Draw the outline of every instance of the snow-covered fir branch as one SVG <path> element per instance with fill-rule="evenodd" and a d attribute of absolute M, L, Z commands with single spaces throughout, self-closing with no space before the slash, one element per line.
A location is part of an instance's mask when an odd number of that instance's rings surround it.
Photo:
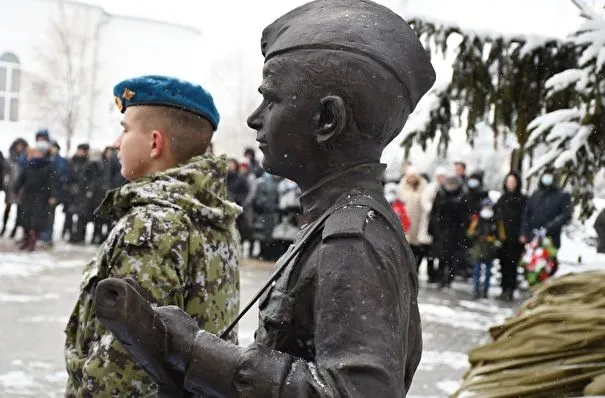
<path fill-rule="evenodd" d="M 605 10 L 597 10 L 581 0 L 572 0 L 586 20 L 575 33 L 571 35 L 570 40 L 576 47 L 579 54 L 577 66 L 555 74 L 545 84 L 548 96 L 565 95 L 573 98 L 568 108 L 555 110 L 535 118 L 528 126 L 529 136 L 527 144 L 529 151 L 544 148 L 542 156 L 536 160 L 528 175 L 537 174 L 546 167 L 553 167 L 559 170 L 574 193 L 574 197 L 581 202 L 585 217 L 593 210 L 592 202 L 594 179 L 599 170 L 605 166 L 605 78 Z"/>
<path fill-rule="evenodd" d="M 438 148 L 446 148 L 450 138 L 450 130 L 460 128 L 464 130 L 470 143 L 476 134 L 476 125 L 487 124 L 496 135 L 514 134 L 518 145 L 512 156 L 511 166 L 522 172 L 527 162 L 531 162 L 529 170 L 525 170 L 525 176 L 538 173 L 546 167 L 553 166 L 560 168 L 565 183 L 572 188 L 575 201 L 584 204 L 585 214 L 591 210 L 591 181 L 603 164 L 605 116 L 603 111 L 605 88 L 605 16 L 600 9 L 581 0 L 572 0 L 585 20 L 574 33 L 565 39 L 535 35 L 508 34 L 484 30 L 475 30 L 419 14 L 408 15 L 411 24 L 437 63 L 445 63 L 451 74 L 443 76 L 420 104 L 402 134 L 402 146 L 408 149 L 414 143 L 426 148 L 426 141 L 439 140 Z"/>

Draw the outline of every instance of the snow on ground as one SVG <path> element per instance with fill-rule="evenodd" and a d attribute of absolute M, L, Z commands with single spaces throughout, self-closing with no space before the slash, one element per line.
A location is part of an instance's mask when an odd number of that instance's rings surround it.
<path fill-rule="evenodd" d="M 593 226 L 599 211 L 605 208 L 605 198 L 596 198 L 594 203 L 597 210 L 593 214 L 586 222 L 582 223 L 576 220 L 572 221 L 569 225 L 565 227 L 562 237 L 562 241 L 561 248 L 558 253 L 558 257 L 561 263 L 558 275 L 563 275 L 572 272 L 578 272 L 605 268 L 605 254 L 596 253 L 596 240 L 597 236 Z"/>
<path fill-rule="evenodd" d="M 94 254 L 96 246 L 72 246 L 58 241 L 52 250 L 42 250 L 32 253 L 16 252 L 13 240 L 0 239 L 0 333 L 3 337 L 0 342 L 0 397 L 24 397 L 35 396 L 62 397 L 66 378 L 62 350 L 64 338 L 63 329 L 78 293 L 81 268 Z M 500 292 L 496 285 L 490 291 L 491 299 L 475 301 L 471 299 L 471 286 L 458 281 L 454 283 L 453 288 L 440 291 L 426 284 L 426 271 L 423 265 L 420 275 L 421 283 L 419 302 L 423 332 L 423 355 L 409 395 L 412 398 L 444 397 L 456 390 L 468 366 L 467 351 L 490 340 L 486 329 L 512 315 L 515 309 L 529 293 L 525 291 L 520 292 L 513 304 L 497 302 L 492 298 Z M 566 228 L 560 255 L 562 262 L 560 274 L 605 267 L 605 256 L 596 253 L 593 244 L 595 234 L 592 226 L 594 219 L 582 224 L 575 222 Z M 242 305 L 256 292 L 268 275 L 268 270 L 244 269 L 242 273 Z M 257 313 L 247 315 L 239 330 L 241 345 L 248 345 L 253 339 Z M 596 200 L 597 209 L 605 208 L 605 200 Z M 583 262 L 578 265 L 579 256 Z"/>

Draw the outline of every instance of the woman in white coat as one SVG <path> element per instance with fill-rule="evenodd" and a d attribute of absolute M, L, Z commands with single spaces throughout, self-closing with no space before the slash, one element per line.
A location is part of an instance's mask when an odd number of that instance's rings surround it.
<path fill-rule="evenodd" d="M 417 262 L 418 267 L 422 260 L 426 255 L 423 244 L 419 238 L 419 234 L 424 214 L 422 203 L 422 195 L 428 183 L 418 172 L 414 166 L 408 166 L 400 183 L 400 195 L 405 205 L 410 221 L 410 227 L 406 235 Z"/>

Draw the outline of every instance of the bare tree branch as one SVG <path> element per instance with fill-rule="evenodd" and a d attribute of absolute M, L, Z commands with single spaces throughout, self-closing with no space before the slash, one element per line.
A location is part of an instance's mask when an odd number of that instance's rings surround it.
<path fill-rule="evenodd" d="M 45 41 L 36 44 L 35 53 L 41 69 L 38 73 L 32 73 L 29 80 L 36 99 L 33 106 L 37 119 L 41 120 L 48 124 L 54 124 L 59 125 L 66 139 L 66 150 L 69 154 L 73 137 L 77 130 L 83 126 L 86 108 L 89 102 L 85 100 L 99 91 L 92 86 L 93 76 L 97 71 L 97 65 L 94 65 L 92 54 L 96 45 L 93 33 L 95 26 L 95 22 L 90 10 L 84 6 L 64 2 L 63 0 L 57 0 L 57 16 L 49 20 Z"/>

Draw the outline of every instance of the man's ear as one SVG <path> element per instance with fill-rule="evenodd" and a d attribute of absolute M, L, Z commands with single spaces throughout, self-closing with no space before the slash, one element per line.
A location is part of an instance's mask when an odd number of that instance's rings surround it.
<path fill-rule="evenodd" d="M 346 126 L 347 114 L 344 101 L 341 97 L 332 95 L 330 95 L 323 98 L 320 106 L 317 125 L 314 131 L 314 135 L 317 143 L 322 145 L 332 140 L 341 134 L 344 130 Z"/>
<path fill-rule="evenodd" d="M 161 156 L 166 149 L 166 136 L 161 131 L 157 130 L 153 130 L 151 133 L 151 149 L 150 156 L 152 159 Z"/>

